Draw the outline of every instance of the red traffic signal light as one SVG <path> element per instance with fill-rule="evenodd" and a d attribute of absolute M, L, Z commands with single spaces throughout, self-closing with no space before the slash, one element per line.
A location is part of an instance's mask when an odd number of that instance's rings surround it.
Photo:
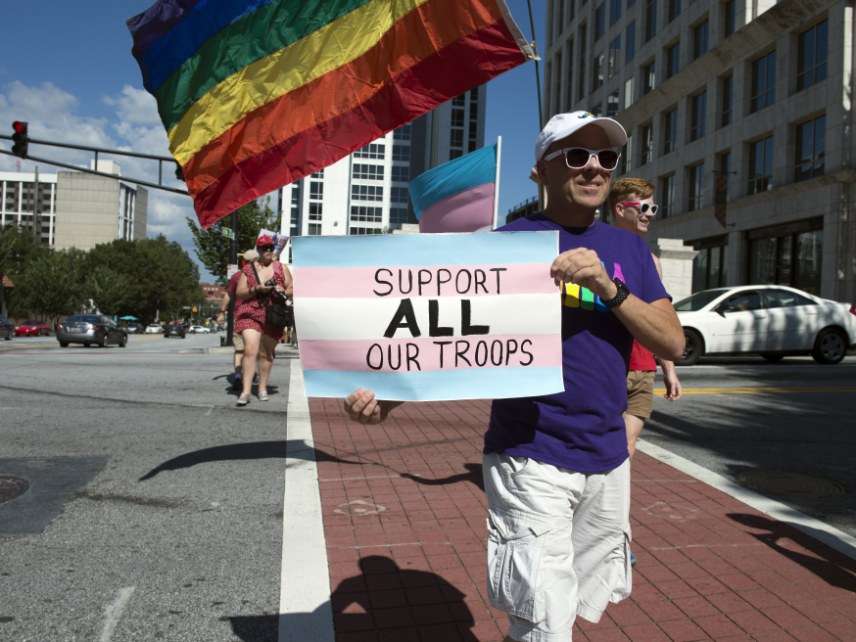
<path fill-rule="evenodd" d="M 22 158 L 26 158 L 28 153 L 28 144 L 29 140 L 28 135 L 28 123 L 23 121 L 15 121 L 12 123 L 13 133 L 13 145 L 12 152 L 16 155 Z"/>

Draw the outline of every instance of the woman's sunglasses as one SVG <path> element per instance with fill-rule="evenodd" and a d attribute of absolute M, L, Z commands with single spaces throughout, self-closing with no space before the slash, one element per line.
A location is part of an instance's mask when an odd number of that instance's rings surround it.
<path fill-rule="evenodd" d="M 263 252 L 273 251 L 275 246 L 273 245 L 265 245 L 263 246 L 258 246 L 258 251 Z"/>
<path fill-rule="evenodd" d="M 602 169 L 609 171 L 613 171 L 617 166 L 621 154 L 613 149 L 600 149 L 596 150 L 580 147 L 572 147 L 570 148 L 563 148 L 543 157 L 545 161 L 550 161 L 563 155 L 566 166 L 570 169 L 583 169 L 589 162 L 592 156 L 596 156 L 599 164 Z"/>
<path fill-rule="evenodd" d="M 657 204 L 642 203 L 638 201 L 625 201 L 620 203 L 626 207 L 635 207 L 639 209 L 642 214 L 648 214 L 649 210 L 651 216 L 655 216 L 657 214 L 659 207 Z"/>

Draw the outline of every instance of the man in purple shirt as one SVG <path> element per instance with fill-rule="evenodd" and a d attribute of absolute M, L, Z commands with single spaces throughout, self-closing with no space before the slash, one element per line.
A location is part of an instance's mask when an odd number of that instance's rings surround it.
<path fill-rule="evenodd" d="M 551 274 L 561 289 L 564 392 L 540 397 L 494 400 L 485 441 L 483 470 L 489 509 L 488 558 L 488 594 L 493 605 L 509 614 L 510 624 L 506 640 L 537 642 L 569 641 L 576 615 L 597 623 L 608 604 L 630 595 L 629 526 L 630 482 L 625 424 L 627 366 L 633 339 L 665 358 L 679 359 L 683 351 L 683 332 L 645 243 L 635 235 L 594 220 L 596 209 L 605 202 L 627 133 L 617 121 L 581 112 L 554 115 L 536 138 L 535 149 L 536 171 L 548 194 L 545 212 L 513 221 L 500 230 L 558 230 L 561 250 L 551 267 Z M 347 398 L 344 406 L 353 419 L 369 424 L 381 422 L 397 403 L 376 400 L 370 391 L 360 389 Z"/>

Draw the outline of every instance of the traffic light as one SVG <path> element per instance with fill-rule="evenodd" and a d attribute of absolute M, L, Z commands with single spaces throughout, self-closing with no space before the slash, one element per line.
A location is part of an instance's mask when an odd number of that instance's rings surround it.
<path fill-rule="evenodd" d="M 15 121 L 12 123 L 13 133 L 13 145 L 12 152 L 16 155 L 22 158 L 26 158 L 28 154 L 28 145 L 29 141 L 28 134 L 28 123 L 21 121 Z"/>

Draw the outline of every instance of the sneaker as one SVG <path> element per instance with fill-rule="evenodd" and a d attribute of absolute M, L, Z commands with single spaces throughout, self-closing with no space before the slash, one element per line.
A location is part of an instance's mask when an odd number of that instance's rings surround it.
<path fill-rule="evenodd" d="M 261 389 L 258 393 L 258 397 L 259 401 L 267 401 L 269 400 L 269 396 L 267 391 L 261 391 Z"/>
<path fill-rule="evenodd" d="M 236 406 L 241 407 L 248 405 L 250 400 L 248 396 L 241 395 L 238 399 L 236 403 Z"/>

